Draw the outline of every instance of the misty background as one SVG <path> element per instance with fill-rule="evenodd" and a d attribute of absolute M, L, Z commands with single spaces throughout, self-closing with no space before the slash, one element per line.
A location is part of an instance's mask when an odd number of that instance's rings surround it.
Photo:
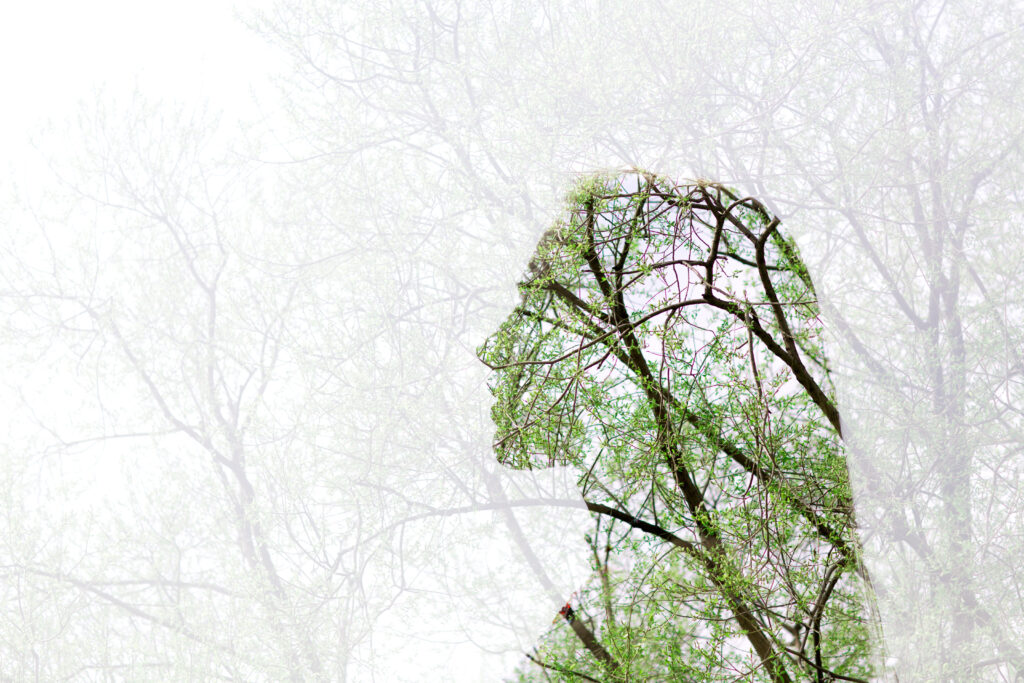
<path fill-rule="evenodd" d="M 291 2 L 240 4 L 41 3 L 5 10 L 2 25 L 5 175 L 0 185 L 4 438 L 0 562 L 0 676 L 11 679 L 500 680 L 510 675 L 589 571 L 582 536 L 591 523 L 565 472 L 507 473 L 494 464 L 487 375 L 474 350 L 512 310 L 516 281 L 577 174 L 623 166 L 726 183 L 765 202 L 796 237 L 821 296 L 866 558 L 880 600 L 882 680 L 935 680 L 952 663 L 973 662 L 983 680 L 1010 680 L 1021 668 L 1021 489 L 1020 336 L 1022 13 L 1019 3 L 717 3 L 505 2 Z M 565 500 L 561 507 L 510 506 L 517 497 Z M 515 523 L 531 542 L 528 552 L 513 540 Z M 548 582 L 538 577 L 528 553 L 542 560 Z"/>

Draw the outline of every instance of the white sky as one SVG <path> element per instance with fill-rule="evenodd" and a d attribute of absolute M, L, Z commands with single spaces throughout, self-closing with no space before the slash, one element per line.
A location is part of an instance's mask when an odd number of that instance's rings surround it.
<path fill-rule="evenodd" d="M 3 98 L 0 116 L 0 147 L 9 153 L 30 131 L 50 117 L 56 121 L 73 112 L 76 102 L 102 85 L 113 92 L 130 92 L 135 83 L 150 96 L 165 96 L 188 101 L 209 97 L 214 105 L 231 113 L 243 113 L 248 105 L 250 86 L 263 87 L 273 63 L 273 52 L 263 41 L 233 19 L 235 6 L 243 11 L 270 4 L 262 0 L 180 0 L 174 3 L 132 0 L 97 0 L 85 3 L 68 0 L 36 0 L 6 4 L 0 14 L 0 85 Z"/>

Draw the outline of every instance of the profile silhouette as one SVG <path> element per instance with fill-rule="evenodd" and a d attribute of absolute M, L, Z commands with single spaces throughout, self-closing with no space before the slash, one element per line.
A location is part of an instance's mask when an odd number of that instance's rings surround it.
<path fill-rule="evenodd" d="M 568 195 L 566 215 L 544 234 L 519 286 L 521 299 L 511 315 L 477 352 L 490 369 L 497 461 L 516 470 L 569 466 L 595 522 L 587 537 L 597 578 L 558 613 L 573 628 L 554 630 L 531 658 L 540 667 L 620 680 L 821 680 L 837 674 L 853 681 L 870 677 L 869 636 L 851 495 L 812 281 L 793 243 L 761 202 L 709 181 L 679 183 L 640 170 L 583 178 Z"/>

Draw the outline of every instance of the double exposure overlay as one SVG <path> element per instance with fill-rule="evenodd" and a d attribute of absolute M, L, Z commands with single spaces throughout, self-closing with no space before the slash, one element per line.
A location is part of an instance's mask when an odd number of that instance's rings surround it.
<path fill-rule="evenodd" d="M 681 184 L 645 172 L 586 178 L 569 197 L 566 216 L 545 234 L 520 286 L 521 304 L 478 352 L 492 371 L 497 458 L 514 469 L 571 465 L 595 523 L 587 538 L 597 579 L 563 608 L 560 620 L 521 673 L 526 681 L 554 672 L 602 680 L 747 680 L 751 681 L 864 680 L 870 673 L 867 575 L 860 563 L 853 507 L 839 431 L 839 415 L 829 380 L 813 283 L 793 244 L 761 202 L 709 181 Z"/>
<path fill-rule="evenodd" d="M 57 3 L 21 3 L 0 28 L 7 69 L 0 177 L 0 419 L 0 681 L 268 681 L 736 681 L 1019 682 L 1024 674 L 1024 240 L 1024 3 L 768 0 L 615 3 L 604 0 L 257 0 L 241 3 Z"/>

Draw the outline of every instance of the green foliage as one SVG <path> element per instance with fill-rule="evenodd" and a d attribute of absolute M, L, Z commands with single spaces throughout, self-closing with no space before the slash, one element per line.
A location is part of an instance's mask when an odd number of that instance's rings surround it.
<path fill-rule="evenodd" d="M 521 680 L 715 680 L 774 681 L 829 680 L 832 673 L 863 680 L 870 676 L 865 584 L 861 577 L 850 491 L 824 355 L 813 285 L 793 243 L 778 232 L 778 222 L 759 202 L 710 183 L 682 185 L 640 172 L 583 179 L 568 197 L 567 216 L 544 235 L 520 288 L 521 304 L 477 353 L 491 369 L 497 459 L 514 468 L 573 466 L 585 499 L 623 514 L 595 513 L 595 580 L 573 608 L 615 661 L 601 665 L 564 621 L 553 628 L 521 673 Z"/>

